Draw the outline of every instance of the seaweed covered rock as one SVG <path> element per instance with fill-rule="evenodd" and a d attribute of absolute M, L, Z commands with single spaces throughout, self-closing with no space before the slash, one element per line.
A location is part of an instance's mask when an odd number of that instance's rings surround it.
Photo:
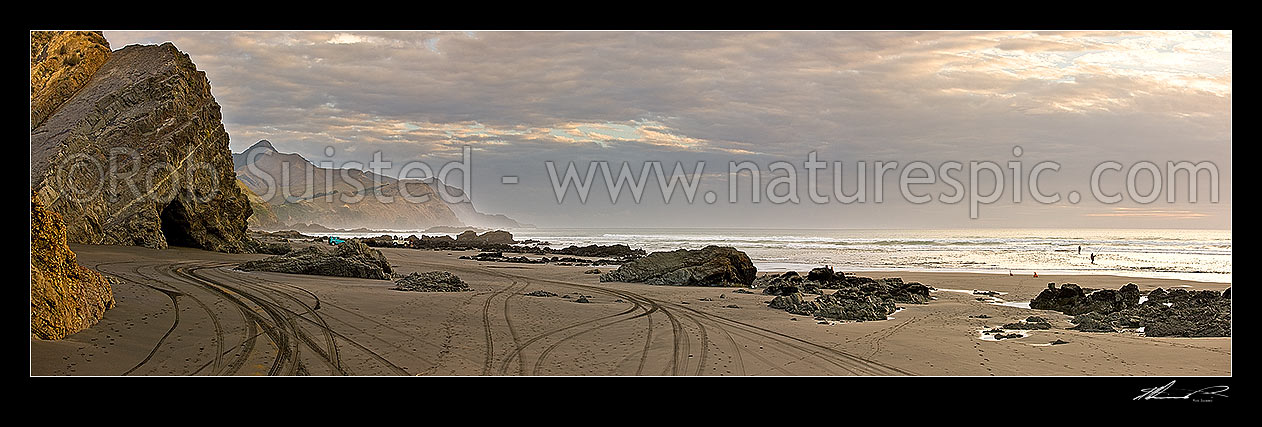
<path fill-rule="evenodd" d="M 667 252 L 656 252 L 622 265 L 618 269 L 600 276 L 600 282 L 639 282 L 656 285 L 707 286 L 746 286 L 752 284 L 756 275 L 756 269 L 747 255 L 740 251 L 730 247 L 709 246 L 699 250 L 689 250 L 683 249 Z"/>
<path fill-rule="evenodd" d="M 61 339 L 97 323 L 108 309 L 113 308 L 115 303 L 110 283 L 99 273 L 79 265 L 76 255 L 67 247 L 64 222 L 58 214 L 50 211 L 33 195 L 31 202 L 31 250 L 30 254 L 31 328 L 32 337 L 40 339 Z"/>
<path fill-rule="evenodd" d="M 441 271 L 434 271 L 422 273 L 413 272 L 395 282 L 396 286 L 391 289 L 403 291 L 430 292 L 457 292 L 470 290 L 468 285 L 457 276 L 449 272 Z"/>
<path fill-rule="evenodd" d="M 311 246 L 298 250 L 294 250 L 284 254 L 239 264 L 238 269 L 246 271 L 264 271 L 284 273 L 362 278 L 388 280 L 392 270 L 384 255 L 379 251 L 371 248 L 357 240 L 350 240 L 337 246 L 331 253 L 318 246 Z"/>

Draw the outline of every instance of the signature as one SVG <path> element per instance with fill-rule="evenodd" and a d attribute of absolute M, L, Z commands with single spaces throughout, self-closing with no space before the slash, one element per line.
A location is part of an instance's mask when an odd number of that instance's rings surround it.
<path fill-rule="evenodd" d="M 1150 388 L 1142 389 L 1143 393 L 1132 400 L 1163 400 L 1167 399 L 1176 400 L 1189 400 L 1201 402 L 1213 400 L 1216 397 L 1229 397 L 1222 393 L 1226 391 L 1230 388 L 1224 385 L 1206 387 L 1180 395 L 1185 390 L 1171 389 L 1177 381 L 1173 380 L 1162 386 Z"/>

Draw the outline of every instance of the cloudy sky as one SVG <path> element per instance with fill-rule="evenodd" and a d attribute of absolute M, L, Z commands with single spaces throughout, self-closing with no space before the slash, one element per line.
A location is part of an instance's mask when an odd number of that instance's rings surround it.
<path fill-rule="evenodd" d="M 208 74 L 235 152 L 267 138 L 282 152 L 297 152 L 314 161 L 369 162 L 376 151 L 397 166 L 415 159 L 434 166 L 459 159 L 462 146 L 473 150 L 472 197 L 477 208 L 543 226 L 870 228 L 1047 227 L 1134 227 L 1231 228 L 1231 32 L 276 32 L 105 32 L 113 48 L 171 41 Z M 689 204 L 681 192 L 667 204 L 653 188 L 636 204 L 627 190 L 612 204 L 601 177 L 584 204 L 573 191 L 558 204 L 545 164 L 553 160 L 562 172 L 570 161 L 585 175 L 589 161 L 609 161 L 614 175 L 625 160 L 637 175 L 644 161 L 662 161 L 668 173 L 680 161 L 690 173 L 698 161 L 706 161 L 698 198 Z M 951 173 L 968 188 L 969 161 L 994 161 L 1007 173 L 1004 195 L 971 218 L 968 200 L 950 204 L 937 198 L 953 191 L 941 182 L 913 187 L 935 199 L 916 205 L 898 195 L 898 168 L 886 175 L 884 202 L 874 203 L 875 162 L 964 162 L 965 170 Z M 1165 186 L 1152 203 L 1138 203 L 1127 196 L 1125 178 L 1132 165 L 1151 161 L 1165 171 L 1167 161 L 1212 162 L 1219 171 L 1219 203 L 1211 203 L 1207 172 L 1200 176 L 1197 204 L 1188 202 L 1185 187 L 1168 203 Z M 798 203 L 749 202 L 747 175 L 742 175 L 740 201 L 729 204 L 727 167 L 730 162 L 751 161 L 761 166 L 763 186 L 787 172 L 768 170 L 776 160 L 796 164 Z M 843 162 L 843 188 L 853 193 L 856 164 L 866 161 L 868 195 L 866 203 L 811 202 L 804 163 L 811 152 L 829 165 L 819 176 L 819 194 L 832 194 L 833 161 Z M 1034 203 L 1024 180 L 1015 184 L 1007 162 L 1020 161 L 1026 174 L 1037 162 L 1056 161 L 1060 170 L 1041 174 L 1040 191 L 1062 195 L 1056 204 Z M 1105 173 L 1104 193 L 1123 193 L 1124 201 L 1109 205 L 1092 197 L 1089 182 L 1093 169 L 1103 161 L 1119 161 L 1125 168 Z M 1152 184 L 1147 170 L 1136 174 L 1138 195 L 1149 194 Z M 987 192 L 995 185 L 985 174 L 979 184 Z M 700 195 L 710 190 L 719 197 L 710 205 Z M 1013 202 L 1014 185 L 1023 191 L 1021 202 Z M 1068 201 L 1071 190 L 1083 196 L 1078 204 Z M 518 184 L 502 184 L 505 175 L 519 177 Z"/>

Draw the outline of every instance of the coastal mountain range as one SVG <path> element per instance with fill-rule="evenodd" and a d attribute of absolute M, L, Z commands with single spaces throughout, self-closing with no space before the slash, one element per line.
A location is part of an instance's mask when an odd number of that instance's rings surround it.
<path fill-rule="evenodd" d="M 256 214 L 250 218 L 250 226 L 262 230 L 279 230 L 298 224 L 318 224 L 325 227 L 340 229 L 366 228 L 373 229 L 403 229 L 422 230 L 433 227 L 520 228 L 526 226 L 506 216 L 478 212 L 470 200 L 454 203 L 446 201 L 435 191 L 442 185 L 447 194 L 456 197 L 463 195 L 462 190 L 447 185 L 436 179 L 400 179 L 356 169 L 333 169 L 317 166 L 299 154 L 279 152 L 268 140 L 261 140 L 242 152 L 232 154 L 235 172 L 241 187 L 249 190 L 252 207 Z M 414 197 L 424 197 L 424 201 L 407 201 L 401 195 L 401 190 Z"/>

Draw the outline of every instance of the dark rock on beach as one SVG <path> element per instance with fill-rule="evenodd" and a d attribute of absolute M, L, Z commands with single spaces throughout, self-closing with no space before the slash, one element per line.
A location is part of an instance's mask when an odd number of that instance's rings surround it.
<path fill-rule="evenodd" d="M 850 275 L 840 272 L 836 272 L 829 267 L 820 267 L 811 270 L 805 278 L 792 271 L 777 275 L 771 274 L 758 277 L 754 282 L 753 287 L 763 289 L 763 293 L 769 295 L 788 295 L 799 292 L 811 294 L 823 295 L 825 289 L 837 289 L 856 288 L 865 293 L 885 296 L 899 303 L 924 304 L 930 300 L 930 287 L 916 282 L 904 282 L 899 278 L 889 278 L 875 279 Z"/>
<path fill-rule="evenodd" d="M 1051 323 L 1036 317 L 1031 317 L 1023 321 L 1022 321 L 1005 324 L 1001 327 L 1005 329 L 1028 330 L 1046 330 L 1052 328 Z M 1035 321 L 1029 319 L 1039 319 Z"/>
<path fill-rule="evenodd" d="M 861 321 L 886 320 L 896 309 L 894 301 L 877 295 L 864 294 L 856 289 L 845 289 L 837 291 L 830 295 L 821 296 L 809 301 L 804 298 L 802 293 L 795 293 L 777 297 L 770 302 L 769 308 L 781 309 L 794 314 L 813 316 L 836 320 Z"/>
<path fill-rule="evenodd" d="M 899 278 L 889 278 L 875 279 L 850 275 L 835 271 L 827 266 L 812 269 L 805 278 L 794 272 L 758 277 L 753 287 L 762 287 L 765 294 L 778 296 L 769 303 L 771 308 L 782 309 L 795 314 L 810 315 L 826 319 L 856 321 L 885 320 L 897 309 L 896 303 L 923 304 L 930 302 L 930 287 L 916 282 L 904 282 Z M 805 294 L 817 294 L 821 296 L 808 300 Z M 836 289 L 830 295 L 826 289 Z"/>
<path fill-rule="evenodd" d="M 618 269 L 600 276 L 600 282 L 639 282 L 658 285 L 701 286 L 746 286 L 753 283 L 756 273 L 756 269 L 747 255 L 740 251 L 730 247 L 709 246 L 699 250 L 689 250 L 683 249 L 667 252 L 656 252 L 622 265 Z"/>
<path fill-rule="evenodd" d="M 1110 313 L 1089 313 L 1075 317 L 1072 321 L 1083 328 L 1096 329 L 1098 325 L 1107 325 L 1098 329 L 1106 331 L 1121 328 L 1144 328 L 1143 333 L 1151 337 L 1175 336 L 1180 337 L 1231 337 L 1231 301 L 1228 294 L 1209 290 L 1193 291 L 1178 289 L 1167 291 L 1159 288 L 1149 293 L 1147 301 L 1139 305 Z"/>
<path fill-rule="evenodd" d="M 501 230 L 489 231 L 479 235 L 475 231 L 469 230 L 454 237 L 444 235 L 434 236 L 420 236 L 412 235 L 400 240 L 388 235 L 365 240 L 368 245 L 376 247 L 394 247 L 436 250 L 477 250 L 489 253 L 493 252 L 542 255 L 563 255 L 571 257 L 603 258 L 595 262 L 576 258 L 563 259 L 543 257 L 544 262 L 571 262 L 576 265 L 585 264 L 609 265 L 620 264 L 646 255 L 644 249 L 633 249 L 623 244 L 605 245 L 571 246 L 559 249 L 542 246 L 536 241 L 516 241 L 510 232 Z"/>
<path fill-rule="evenodd" d="M 435 271 L 422 273 L 413 272 L 395 282 L 396 286 L 391 289 L 403 291 L 430 292 L 457 292 L 469 290 L 469 286 L 457 276 L 451 273 L 442 271 Z"/>
<path fill-rule="evenodd" d="M 1169 291 L 1159 288 L 1150 292 L 1145 303 L 1139 304 L 1140 294 L 1136 285 L 1128 284 L 1117 290 L 1098 290 L 1087 295 L 1074 284 L 1066 284 L 1059 288 L 1050 283 L 1048 288 L 1031 302 L 1031 308 L 1053 310 L 1076 316 L 1070 321 L 1076 325 L 1070 329 L 1091 332 L 1115 332 L 1120 329 L 1137 329 L 1143 327 L 1145 336 L 1214 337 L 1231 336 L 1231 308 L 1230 293 L 1226 291 L 1221 293 L 1209 290 L 1191 291 L 1180 289 Z"/>
<path fill-rule="evenodd" d="M 239 264 L 238 269 L 246 271 L 264 271 L 284 273 L 348 277 L 388 280 L 392 270 L 384 255 L 379 251 L 368 247 L 358 240 L 350 240 L 339 245 L 332 251 L 327 251 L 318 246 L 311 246 L 284 254 Z"/>
<path fill-rule="evenodd" d="M 1041 292 L 1030 304 L 1031 308 L 1057 311 L 1070 315 L 1078 315 L 1091 312 L 1109 313 L 1133 307 L 1138 305 L 1140 296 L 1136 285 L 1128 284 L 1116 291 L 1110 290 L 1099 290 L 1086 294 L 1083 289 L 1075 284 L 1065 284 L 1058 289 L 1054 283 L 1049 283 L 1048 288 Z"/>

